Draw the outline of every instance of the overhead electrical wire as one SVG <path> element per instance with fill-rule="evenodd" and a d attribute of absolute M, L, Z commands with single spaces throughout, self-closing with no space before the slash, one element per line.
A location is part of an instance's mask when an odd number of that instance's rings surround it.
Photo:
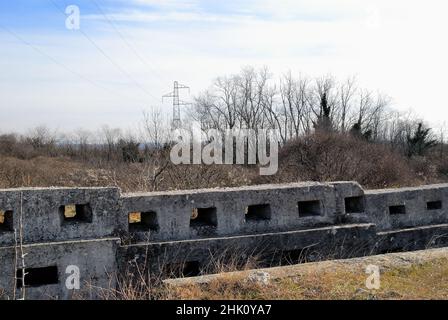
<path fill-rule="evenodd" d="M 96 0 L 90 0 L 94 3 L 98 10 L 107 22 L 112 26 L 115 31 L 125 44 L 134 54 L 140 61 L 144 65 L 160 80 L 166 85 L 172 86 L 172 83 L 161 74 L 153 68 L 153 66 L 149 63 L 147 61 L 139 52 L 134 44 L 124 36 L 122 30 L 121 32 L 114 18 L 106 15 L 104 11 L 100 5 Z"/>
<path fill-rule="evenodd" d="M 145 88 L 137 81 L 123 68 L 110 56 L 85 32 L 81 29 L 80 29 L 76 31 L 78 31 L 87 39 L 98 52 L 102 55 L 121 73 L 127 77 L 130 81 L 132 83 L 144 93 L 152 98 L 157 101 L 160 101 L 160 99 L 155 97 L 154 95 Z M 49 0 L 55 7 L 57 9 L 66 17 L 65 11 L 61 9 L 57 3 L 53 0 Z"/>
<path fill-rule="evenodd" d="M 20 42 L 29 47 L 55 64 L 72 74 L 96 87 L 118 96 L 128 99 L 128 97 L 123 96 L 118 92 L 106 87 L 101 85 L 93 80 L 74 70 L 50 55 L 45 52 L 38 47 L 34 45 L 15 32 L 8 28 L 0 24 L 0 28 L 12 36 Z M 132 98 L 133 99 L 142 103 L 142 101 Z"/>

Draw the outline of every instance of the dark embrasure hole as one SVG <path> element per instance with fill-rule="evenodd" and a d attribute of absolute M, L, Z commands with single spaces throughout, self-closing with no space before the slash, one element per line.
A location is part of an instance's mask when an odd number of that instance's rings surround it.
<path fill-rule="evenodd" d="M 364 213 L 365 211 L 364 197 L 360 196 L 356 197 L 351 197 L 345 198 L 345 212 L 350 214 L 351 213 Z"/>
<path fill-rule="evenodd" d="M 442 201 L 429 201 L 431 202 L 427 202 L 427 210 L 438 210 L 442 209 Z"/>
<path fill-rule="evenodd" d="M 157 215 L 157 213 L 153 211 L 146 212 L 134 212 L 129 214 L 129 232 L 142 232 L 155 231 L 159 231 L 159 225 Z"/>
<path fill-rule="evenodd" d="M 251 205 L 247 207 L 245 217 L 246 221 L 257 221 L 270 220 L 271 218 L 271 208 L 269 204 L 263 204 L 259 205 Z"/>
<path fill-rule="evenodd" d="M 196 208 L 192 210 L 192 213 L 190 221 L 190 227 L 202 227 L 207 226 L 216 228 L 218 223 L 217 220 L 217 211 L 216 207 L 210 207 L 208 208 Z"/>
<path fill-rule="evenodd" d="M 60 206 L 59 210 L 63 220 L 63 223 L 92 223 L 93 219 L 93 215 L 92 210 L 90 204 L 72 204 Z"/>
<path fill-rule="evenodd" d="M 0 210 L 0 232 L 10 232 L 14 231 L 13 218 L 13 211 L 9 210 L 6 211 Z"/>
<path fill-rule="evenodd" d="M 321 214 L 321 205 L 319 200 L 314 200 L 316 201 L 302 201 L 298 202 L 298 205 L 299 217 L 307 217 L 320 216 Z"/>
<path fill-rule="evenodd" d="M 406 214 L 406 209 L 405 205 L 397 205 L 393 206 L 389 206 L 389 211 L 390 215 L 397 215 Z"/>
<path fill-rule="evenodd" d="M 59 283 L 58 274 L 58 268 L 55 266 L 49 266 L 51 267 L 35 268 L 25 268 L 25 287 L 38 287 L 48 285 L 57 284 Z M 23 286 L 22 278 L 23 274 L 23 269 L 18 269 L 16 275 L 16 282 L 17 288 L 22 288 Z"/>

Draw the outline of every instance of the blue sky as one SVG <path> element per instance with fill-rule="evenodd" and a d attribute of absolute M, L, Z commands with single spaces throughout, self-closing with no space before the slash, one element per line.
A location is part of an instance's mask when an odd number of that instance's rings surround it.
<path fill-rule="evenodd" d="M 62 131 L 82 128 L 94 130 L 104 124 L 124 128 L 134 128 L 142 117 L 142 111 L 152 106 L 161 107 L 169 114 L 171 110 L 169 103 L 162 104 L 161 96 L 171 90 L 172 83 L 175 79 L 190 86 L 193 95 L 207 88 L 215 77 L 238 72 L 244 65 L 267 66 L 278 76 L 290 70 L 295 74 L 304 73 L 312 76 L 331 73 L 341 79 L 356 74 L 361 85 L 373 90 L 380 90 L 393 97 L 396 108 L 405 110 L 411 108 L 435 125 L 443 124 L 448 115 L 441 103 L 445 98 L 445 76 L 448 72 L 446 60 L 448 53 L 444 30 L 448 29 L 446 1 L 388 0 L 166 0 L 95 0 L 106 15 L 107 20 L 92 0 L 54 0 L 62 10 L 69 5 L 77 5 L 81 12 L 81 30 L 66 30 L 65 17 L 49 0 L 1 0 L 0 5 L 0 132 L 13 130 L 23 132 L 31 127 L 43 124 Z M 29 47 L 1 27 L 5 27 L 33 47 Z M 108 20 L 113 21 L 121 34 L 120 36 Z M 103 56 L 98 47 L 109 57 Z"/>

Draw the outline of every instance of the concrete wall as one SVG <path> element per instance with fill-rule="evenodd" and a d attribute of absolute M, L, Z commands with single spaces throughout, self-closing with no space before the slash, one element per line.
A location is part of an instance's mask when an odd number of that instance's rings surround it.
<path fill-rule="evenodd" d="M 206 190 L 144 194 L 131 194 L 123 196 L 123 207 L 126 213 L 153 211 L 156 215 L 158 228 L 151 233 L 151 240 L 168 240 L 191 239 L 207 236 L 219 236 L 288 230 L 334 224 L 336 220 L 336 196 L 332 185 L 312 183 L 307 184 L 293 184 L 277 186 L 266 185 L 253 187 L 233 188 L 218 190 Z M 193 210 L 199 210 L 199 216 L 204 208 L 216 216 L 214 223 L 205 221 L 201 224 L 195 225 L 194 221 L 190 221 Z M 304 210 L 310 201 L 314 202 L 315 209 L 312 204 L 301 214 L 299 210 L 299 202 L 305 203 Z"/>
<path fill-rule="evenodd" d="M 120 238 L 112 239 L 73 241 L 35 244 L 25 245 L 24 248 L 26 265 L 25 272 L 30 274 L 25 279 L 32 277 L 33 270 L 41 270 L 45 268 L 53 268 L 54 271 L 47 271 L 41 275 L 42 282 L 25 288 L 25 298 L 36 299 L 70 299 L 74 298 L 91 299 L 101 299 L 101 292 L 92 288 L 107 288 L 116 284 L 116 278 L 112 276 L 118 268 L 115 256 L 120 243 Z M 14 267 L 15 261 L 15 247 L 2 247 L 0 251 L 0 288 L 5 289 L 5 299 L 13 299 L 13 291 L 16 286 L 16 297 L 22 298 L 22 288 L 17 288 L 14 277 L 17 272 Z M 65 284 L 71 273 L 70 265 L 79 268 L 81 290 L 68 290 Z M 20 270 L 21 265 L 19 260 L 18 266 Z"/>
<path fill-rule="evenodd" d="M 159 271 L 169 266 L 188 263 L 206 272 L 210 261 L 219 257 L 221 262 L 231 259 L 243 262 L 256 254 L 262 263 L 281 264 L 296 262 L 299 257 L 309 260 L 358 256 L 381 252 L 423 249 L 428 246 L 442 246 L 447 244 L 448 216 L 448 185 L 436 185 L 417 188 L 365 191 L 355 182 L 337 182 L 333 183 L 304 183 L 280 185 L 267 185 L 236 188 L 133 194 L 121 194 L 117 188 L 57 188 L 0 190 L 0 296 L 11 298 L 15 283 L 14 274 L 20 267 L 19 260 L 16 267 L 16 245 L 20 242 L 19 231 L 22 226 L 26 267 L 37 273 L 41 269 L 53 275 L 52 283 L 36 285 L 26 289 L 29 298 L 53 298 L 66 299 L 76 297 L 99 298 L 99 293 L 90 290 L 75 293 L 65 287 L 65 272 L 68 265 L 77 265 L 80 269 L 83 285 L 89 283 L 95 287 L 114 286 L 114 276 L 134 272 L 136 264 Z M 141 222 L 129 223 L 129 215 L 141 217 Z M 66 216 L 66 210 L 72 215 Z"/>
<path fill-rule="evenodd" d="M 366 191 L 365 195 L 366 203 L 366 212 L 368 212 L 370 220 L 377 225 L 380 230 L 389 230 L 428 225 L 440 224 L 448 222 L 448 186 L 444 184 L 442 185 L 435 185 L 416 188 L 410 188 L 391 190 L 382 190 Z"/>
<path fill-rule="evenodd" d="M 120 192 L 116 188 L 79 188 L 75 189 L 61 188 L 52 189 L 24 189 L 0 190 L 0 211 L 12 211 L 12 222 L 6 231 L 0 231 L 0 246 L 14 245 L 14 229 L 19 229 L 20 213 L 22 211 L 23 241 L 27 243 L 34 243 L 56 241 L 64 241 L 76 239 L 95 239 L 119 234 L 120 230 L 126 228 L 126 224 L 116 223 L 121 214 Z M 85 219 L 65 220 L 62 210 L 65 205 L 76 205 L 85 207 Z"/>

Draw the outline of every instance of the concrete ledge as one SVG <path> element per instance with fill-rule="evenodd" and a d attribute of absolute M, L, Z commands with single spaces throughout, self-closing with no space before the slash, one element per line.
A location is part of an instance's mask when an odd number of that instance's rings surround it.
<path fill-rule="evenodd" d="M 392 253 L 365 257 L 340 260 L 325 261 L 312 263 L 308 263 L 297 265 L 249 270 L 208 275 L 186 278 L 168 279 L 163 281 L 165 284 L 173 286 L 185 286 L 197 284 L 205 284 L 216 281 L 233 279 L 237 281 L 246 279 L 255 272 L 265 272 L 269 274 L 271 279 L 277 279 L 293 277 L 306 274 L 311 272 L 315 273 L 323 271 L 332 271 L 337 267 L 342 266 L 350 270 L 364 270 L 369 265 L 376 265 L 382 270 L 398 267 L 410 267 L 415 265 L 419 265 L 440 259 L 448 259 L 448 248 L 443 248 L 439 249 L 435 249 L 411 252 L 399 253 Z"/>
<path fill-rule="evenodd" d="M 142 269 L 151 269 L 154 275 L 164 272 L 163 268 L 170 268 L 174 266 L 194 265 L 198 272 L 204 272 L 220 263 L 244 264 L 250 259 L 256 259 L 259 265 L 269 265 L 288 264 L 291 259 L 304 259 L 308 261 L 360 256 L 371 254 L 375 250 L 376 234 L 374 224 L 362 224 L 319 228 L 306 230 L 216 238 L 161 242 L 153 242 L 134 244 L 120 247 L 121 260 L 133 261 Z"/>

